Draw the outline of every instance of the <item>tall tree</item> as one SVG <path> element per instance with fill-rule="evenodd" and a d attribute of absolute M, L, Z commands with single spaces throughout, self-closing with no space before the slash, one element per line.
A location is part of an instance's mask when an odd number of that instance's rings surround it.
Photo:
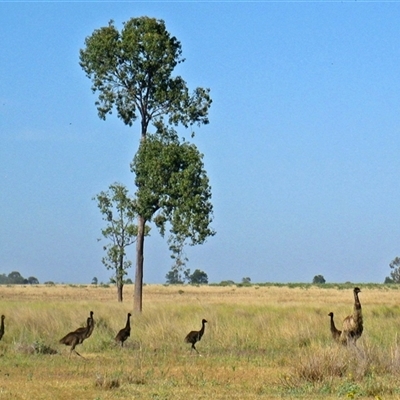
<path fill-rule="evenodd" d="M 107 222 L 107 226 L 101 230 L 103 236 L 111 242 L 102 247 L 106 252 L 106 256 L 101 259 L 106 268 L 114 271 L 115 275 L 114 279 L 117 287 L 117 294 L 119 303 L 123 301 L 123 291 L 124 277 L 127 273 L 127 269 L 132 265 L 132 262 L 126 258 L 126 248 L 135 242 L 137 233 L 137 227 L 134 223 L 137 215 L 135 212 L 134 201 L 129 197 L 127 188 L 121 184 L 115 183 L 110 186 L 108 191 L 99 193 L 95 198 L 103 218 Z"/>
<path fill-rule="evenodd" d="M 119 118 L 130 127 L 139 118 L 141 127 L 140 132 L 141 144 L 145 141 L 148 134 L 149 125 L 153 125 L 159 134 L 167 131 L 166 126 L 176 126 L 180 124 L 186 128 L 208 123 L 208 111 L 212 101 L 209 95 L 209 89 L 197 87 L 191 95 L 185 81 L 179 76 L 173 76 L 174 68 L 184 61 L 180 42 L 167 31 L 164 21 L 147 17 L 131 18 L 119 33 L 111 20 L 108 26 L 96 30 L 85 41 L 85 48 L 80 50 L 80 64 L 86 74 L 92 81 L 92 91 L 99 94 L 96 103 L 99 117 L 103 119 L 115 109 Z M 138 229 L 136 245 L 136 265 L 134 303 L 134 310 L 142 311 L 142 298 L 145 226 L 151 219 L 151 215 L 138 212 Z M 138 210 L 147 209 L 140 204 L 143 197 L 140 192 L 145 189 L 148 182 L 144 178 L 139 188 Z"/>

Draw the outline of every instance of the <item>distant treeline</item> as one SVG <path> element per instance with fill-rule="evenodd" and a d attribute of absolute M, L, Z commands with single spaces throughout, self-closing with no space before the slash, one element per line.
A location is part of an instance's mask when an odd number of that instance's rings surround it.
<path fill-rule="evenodd" d="M 14 271 L 7 275 L 5 274 L 0 274 L 0 284 L 39 284 L 39 282 L 37 278 L 32 276 L 28 278 L 26 278 L 22 277 L 20 273 L 16 271 Z"/>

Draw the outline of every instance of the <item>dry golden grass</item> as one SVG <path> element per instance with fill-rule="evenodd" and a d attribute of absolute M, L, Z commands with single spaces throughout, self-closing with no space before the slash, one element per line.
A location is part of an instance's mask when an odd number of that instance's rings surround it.
<path fill-rule="evenodd" d="M 400 399 L 400 348 L 397 335 L 400 324 L 400 289 L 386 286 L 361 286 L 360 299 L 363 307 L 365 331 L 356 348 L 347 348 L 334 344 L 330 338 L 328 313 L 334 310 L 337 327 L 352 310 L 353 298 L 351 287 L 314 287 L 260 286 L 238 287 L 148 285 L 144 287 L 143 314 L 131 317 L 132 333 L 122 349 L 112 342 L 116 332 L 125 325 L 127 312 L 132 310 L 132 285 L 124 288 L 125 301 L 121 304 L 116 301 L 116 288 L 109 287 L 56 285 L 52 286 L 0 286 L 0 314 L 6 314 L 6 333 L 0 343 L 0 399 L 176 399 L 208 399 L 305 398 L 322 399 L 355 398 Z M 76 348 L 86 359 L 69 354 L 69 348 L 58 343 L 59 339 L 70 331 L 84 325 L 90 310 L 94 311 L 96 325 L 93 335 Z M 190 353 L 190 346 L 182 341 L 188 331 L 201 328 L 201 318 L 209 320 L 204 337 L 196 346 L 202 356 Z"/>

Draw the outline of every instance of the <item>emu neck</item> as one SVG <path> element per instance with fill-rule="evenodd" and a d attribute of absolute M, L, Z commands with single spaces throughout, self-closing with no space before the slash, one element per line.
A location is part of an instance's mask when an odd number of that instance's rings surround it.
<path fill-rule="evenodd" d="M 336 331 L 336 328 L 334 323 L 333 316 L 331 316 L 330 319 L 331 319 L 330 321 L 331 329 L 332 331 Z"/>
<path fill-rule="evenodd" d="M 91 329 L 91 327 L 92 323 L 90 317 L 87 321 L 87 325 L 86 330 L 87 334 Z"/>
<path fill-rule="evenodd" d="M 361 304 L 359 300 L 358 293 L 356 292 L 354 292 L 354 301 L 355 299 L 354 305 L 354 309 L 356 310 L 360 310 L 361 308 Z"/>
<path fill-rule="evenodd" d="M 201 337 L 204 333 L 205 329 L 205 324 L 206 323 L 202 322 L 202 327 L 200 331 L 199 330 L 199 334 Z"/>

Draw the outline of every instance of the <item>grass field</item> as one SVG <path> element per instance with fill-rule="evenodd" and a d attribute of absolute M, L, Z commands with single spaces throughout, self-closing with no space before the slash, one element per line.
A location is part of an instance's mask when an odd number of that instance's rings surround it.
<path fill-rule="evenodd" d="M 400 348 L 398 334 L 400 323 L 400 289 L 391 285 L 359 285 L 364 317 L 364 332 L 356 347 L 347 348 L 333 343 L 330 334 L 328 313 L 333 310 L 339 330 L 343 318 L 352 312 L 353 300 L 352 286 L 282 286 L 266 285 L 242 287 L 148 285 L 144 287 L 143 314 L 131 316 L 132 333 L 122 349 L 112 341 L 117 331 L 125 325 L 127 312 L 132 310 L 133 286 L 124 287 L 125 303 L 117 303 L 116 289 L 112 287 L 60 285 L 52 286 L 33 286 L 0 286 L 0 314 L 5 314 L 5 334 L 0 343 L 0 399 L 89 399 L 96 400 L 119 399 L 303 399 L 362 399 L 400 399 Z M 76 348 L 85 359 L 73 354 L 69 358 L 69 348 L 58 343 L 59 339 L 70 331 L 85 325 L 90 310 L 94 311 L 96 325 L 92 336 Z M 190 330 L 200 329 L 202 317 L 208 320 L 203 338 L 196 346 L 201 355 L 197 355 L 183 339 Z"/>

